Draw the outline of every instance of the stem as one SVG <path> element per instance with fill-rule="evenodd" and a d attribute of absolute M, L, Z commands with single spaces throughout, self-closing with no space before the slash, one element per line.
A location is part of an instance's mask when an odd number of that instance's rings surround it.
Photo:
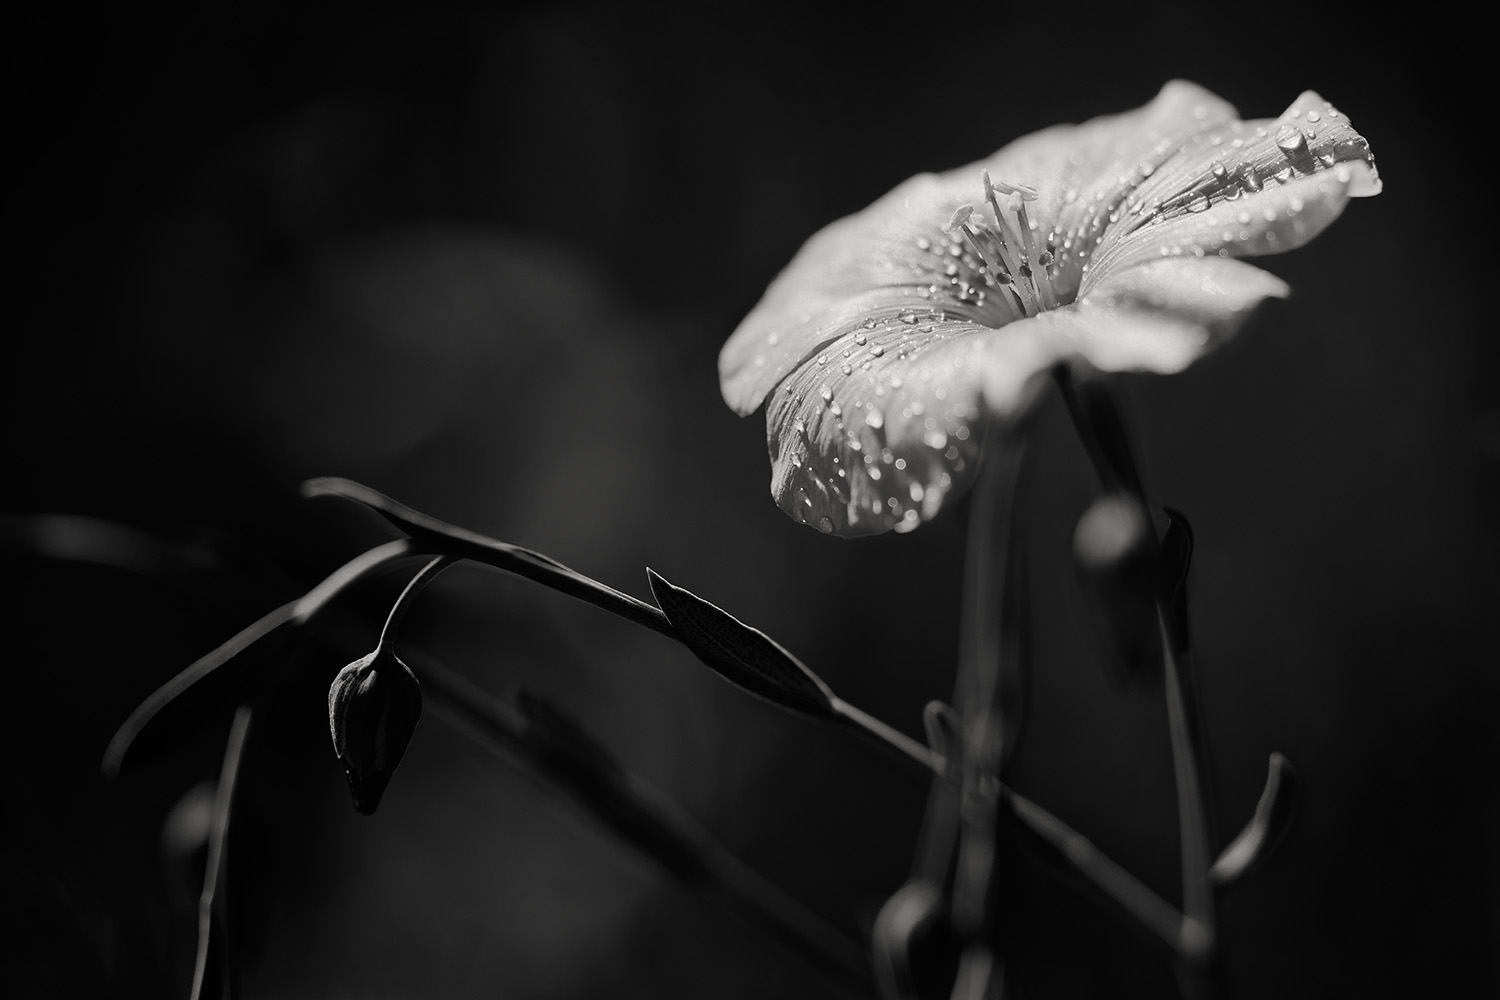
<path fill-rule="evenodd" d="M 440 556 L 431 560 L 410 579 L 392 606 L 382 629 L 377 645 L 377 649 L 389 648 L 393 644 L 399 628 L 415 599 L 437 575 L 454 564 L 455 560 L 449 557 Z"/>
<path fill-rule="evenodd" d="M 1091 841 L 1074 831 L 1052 814 L 1024 797 L 1006 789 L 1003 794 L 1012 814 L 1029 835 L 1056 855 L 1064 863 L 1061 867 L 1081 875 L 1122 910 L 1175 953 L 1182 949 L 1184 936 L 1183 921 L 1177 910 L 1093 845 Z"/>
<path fill-rule="evenodd" d="M 101 772 L 108 777 L 118 777 L 128 753 L 143 732 L 169 705 L 260 640 L 286 626 L 301 627 L 346 588 L 375 569 L 413 553 L 412 540 L 403 538 L 371 549 L 349 561 L 300 599 L 276 608 L 185 668 L 141 702 L 111 738 L 101 761 Z"/>
<path fill-rule="evenodd" d="M 204 882 L 199 901 L 199 930 L 190 1000 L 202 1000 L 207 995 L 232 997 L 234 980 L 230 950 L 226 885 L 227 881 L 227 844 L 235 791 L 252 720 L 253 712 L 249 705 L 242 705 L 235 714 L 227 741 L 219 780 L 215 794 Z M 215 990 L 213 994 L 204 994 L 209 989 Z"/>
<path fill-rule="evenodd" d="M 465 559 L 522 576 L 672 638 L 677 637 L 665 615 L 656 607 L 600 583 L 543 554 L 491 538 L 423 514 L 361 484 L 338 478 L 322 478 L 306 481 L 302 490 L 307 497 L 336 496 L 355 501 L 374 511 L 400 530 L 410 533 L 421 548 L 436 554 Z"/>
<path fill-rule="evenodd" d="M 1207 811 L 1200 781 L 1200 764 L 1206 753 L 1200 739 L 1195 739 L 1183 674 L 1168 634 L 1164 611 L 1158 608 L 1158 617 L 1162 641 L 1167 709 L 1179 803 L 1185 917 L 1200 924 L 1208 942 L 1212 941 L 1215 925 L 1212 887 L 1208 876 L 1212 858 L 1206 818 Z"/>
<path fill-rule="evenodd" d="M 934 751 L 853 705 L 835 697 L 832 702 L 832 710 L 839 720 L 853 727 L 856 731 L 893 752 L 898 756 L 910 759 L 941 776 L 945 773 L 946 761 Z"/>
<path fill-rule="evenodd" d="M 452 671 L 428 663 L 422 671 L 433 710 L 466 738 L 512 767 L 519 764 L 574 800 L 598 821 L 690 887 L 697 890 L 803 960 L 843 994 L 868 996 L 868 957 L 853 942 L 757 874 L 713 840 L 640 779 L 623 771 L 613 775 L 581 774 L 574 767 L 562 766 L 527 741 L 525 718 L 511 706 L 488 695 Z"/>
<path fill-rule="evenodd" d="M 994 421 L 986 432 L 984 463 L 972 503 L 961 640 L 961 659 L 954 698 L 965 728 L 961 791 L 954 801 L 960 815 L 952 896 L 952 916 L 955 932 L 973 941 L 961 967 L 977 974 L 973 987 L 1008 993 L 1010 963 L 1005 946 L 1007 927 L 1001 901 L 1008 890 L 1008 851 L 1001 831 L 1007 815 L 1000 794 L 1023 721 L 1025 680 L 1020 633 L 1020 582 L 1016 528 L 1016 511 L 1025 440 L 1018 426 Z M 940 815 L 931 817 L 937 830 L 944 818 Z"/>
<path fill-rule="evenodd" d="M 1175 648 L 1167 621 L 1171 610 L 1158 594 L 1155 607 L 1162 648 L 1168 718 L 1178 799 L 1184 918 L 1178 951 L 1184 960 L 1209 974 L 1184 982 L 1184 992 L 1202 996 L 1211 993 L 1216 926 L 1210 870 L 1212 852 L 1205 780 L 1208 756 L 1189 655 Z M 1114 400 L 1103 383 L 1095 383 L 1083 392 L 1066 370 L 1058 370 L 1057 381 L 1077 431 L 1105 487 L 1123 490 L 1150 511 L 1140 471 L 1127 440 L 1124 421 Z"/>

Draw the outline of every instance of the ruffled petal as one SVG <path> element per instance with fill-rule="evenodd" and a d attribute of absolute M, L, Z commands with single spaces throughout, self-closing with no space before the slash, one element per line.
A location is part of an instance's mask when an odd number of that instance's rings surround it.
<path fill-rule="evenodd" d="M 1021 315 L 1007 298 L 997 294 L 979 269 L 980 263 L 963 244 L 943 232 L 943 226 L 963 200 L 977 199 L 973 190 L 963 199 L 955 185 L 931 174 L 911 178 L 865 210 L 827 226 L 807 242 L 725 344 L 719 358 L 721 389 L 726 403 L 742 416 L 753 412 L 777 384 L 840 337 L 850 337 L 867 318 L 903 308 L 941 311 L 948 319 L 998 327 Z M 968 188 L 978 190 L 976 172 Z"/>
<path fill-rule="evenodd" d="M 1053 284 L 1066 300 L 1074 296 L 1083 267 L 1111 221 L 1115 219 L 1133 190 L 1155 174 L 1159 167 L 1195 139 L 1238 120 L 1234 107 L 1208 90 L 1185 80 L 1169 81 L 1149 104 L 1125 113 L 1102 116 L 1079 125 L 1056 126 L 1016 140 L 985 161 L 942 175 L 973 188 L 978 169 L 987 169 L 993 177 L 1034 187 L 1039 197 L 1029 207 L 1036 231 L 1054 255 Z"/>
<path fill-rule="evenodd" d="M 1090 220 L 1105 217 L 1125 184 L 1139 183 L 1161 157 L 1180 148 L 1193 135 L 1234 120 L 1234 108 L 1205 89 L 1182 81 L 1169 82 L 1149 105 L 1129 112 L 1096 118 L 1081 125 L 1056 126 L 1019 139 L 984 160 L 943 173 L 915 176 L 864 210 L 833 223 L 811 237 L 727 341 L 718 362 L 725 402 L 742 415 L 753 412 L 785 376 L 874 308 L 905 305 L 942 307 L 950 316 L 994 327 L 1021 317 L 1011 301 L 984 278 L 966 246 L 944 234 L 943 226 L 961 204 L 983 205 L 981 173 L 1035 188 L 1039 196 L 1031 206 L 1031 219 L 1041 237 L 1078 229 L 1081 237 L 1063 247 L 1061 235 L 1053 248 L 1061 269 L 1079 270 L 1070 257 L 1093 245 L 1082 234 L 1103 231 Z"/>
<path fill-rule="evenodd" d="M 1229 123 L 1196 136 L 1133 191 L 1115 223 L 1108 228 L 1080 285 L 1081 295 L 1140 262 L 1178 254 L 1247 256 L 1291 250 L 1313 238 L 1338 216 L 1349 198 L 1378 194 L 1381 184 L 1367 142 L 1330 103 L 1308 90 L 1279 119 Z"/>
<path fill-rule="evenodd" d="M 1025 326 L 1024 322 L 998 330 L 970 322 L 949 319 L 939 310 L 881 309 L 819 350 L 815 357 L 792 373 L 772 394 L 767 404 L 767 430 L 772 463 L 772 493 L 783 510 L 797 520 L 830 533 L 857 535 L 912 528 L 935 515 L 950 491 L 963 488 L 973 471 L 982 425 L 980 386 L 988 340 Z"/>
<path fill-rule="evenodd" d="M 1289 287 L 1280 279 L 1247 263 L 1216 257 L 1161 260 L 1135 267 L 1101 284 L 1071 306 L 1040 314 L 1008 329 L 1021 335 L 1006 350 L 1022 359 L 1018 364 L 998 354 L 990 360 L 984 379 L 984 399 L 993 413 L 1008 414 L 1024 401 L 1026 380 L 1052 362 L 1079 356 L 1102 371 L 1147 371 L 1164 374 L 1175 373 L 1234 334 L 1260 301 L 1286 296 Z"/>

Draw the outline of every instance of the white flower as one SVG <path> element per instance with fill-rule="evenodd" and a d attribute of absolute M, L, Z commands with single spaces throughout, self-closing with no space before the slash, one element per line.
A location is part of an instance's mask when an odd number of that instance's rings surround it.
<path fill-rule="evenodd" d="M 726 343 L 719 358 L 725 402 L 745 416 L 766 402 L 773 496 L 792 517 L 827 532 L 854 535 L 915 528 L 966 485 L 974 470 L 986 412 L 1008 415 L 1024 402 L 1026 383 L 1060 359 L 1080 357 L 1101 370 L 1176 372 L 1230 336 L 1260 300 L 1287 294 L 1282 280 L 1233 258 L 1290 250 L 1310 240 L 1340 214 L 1348 198 L 1375 195 L 1381 186 L 1367 143 L 1338 111 L 1315 93 L 1306 92 L 1278 119 L 1241 122 L 1230 105 L 1200 87 L 1178 80 L 1138 111 L 1035 132 L 970 167 L 911 178 L 864 211 L 835 222 L 811 238 Z"/>

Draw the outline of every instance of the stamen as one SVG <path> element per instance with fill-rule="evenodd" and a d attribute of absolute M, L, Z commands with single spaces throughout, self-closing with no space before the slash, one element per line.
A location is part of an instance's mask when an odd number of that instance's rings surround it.
<path fill-rule="evenodd" d="M 951 235 L 965 224 L 974 213 L 972 205 L 965 203 L 957 208 L 950 219 L 942 228 L 945 234 Z"/>
<path fill-rule="evenodd" d="M 1036 190 L 1026 186 L 992 181 L 987 171 L 982 171 L 982 178 L 986 199 L 998 224 L 1016 250 L 1012 253 L 1003 238 L 1000 243 L 1007 251 L 1007 259 L 1013 272 L 1024 277 L 1027 281 L 1021 286 L 1028 316 L 1057 306 L 1057 302 L 1045 266 L 1041 262 L 1039 250 L 1025 208 L 1025 202 L 1039 197 Z M 997 191 L 1008 195 L 1010 214 L 1002 210 L 996 195 Z M 1017 252 L 1025 254 L 1025 261 L 1015 260 Z M 1018 226 L 1012 226 L 1011 213 L 1015 216 Z"/>
<path fill-rule="evenodd" d="M 1007 218 L 1000 208 L 995 194 L 996 188 L 991 182 L 988 172 L 984 171 L 982 175 L 986 197 L 1000 231 L 996 233 L 996 241 L 1004 258 L 1009 273 L 1016 275 L 1020 274 L 1022 261 L 1011 248 L 1011 244 L 1019 245 L 1016 235 L 1009 227 Z M 1031 299 L 1031 290 L 1023 287 L 1026 298 Z M 1028 316 L 1035 310 L 1027 308 Z"/>
<path fill-rule="evenodd" d="M 959 206 L 942 231 L 951 236 L 962 232 L 975 256 L 979 259 L 982 269 L 990 274 L 1002 291 L 1009 289 L 1015 297 L 1023 314 L 1031 315 L 1035 310 L 1028 307 L 1030 290 L 1017 283 L 1009 266 L 1010 259 L 1002 239 L 979 219 L 974 218 L 977 214 L 971 205 L 967 203 Z"/>
<path fill-rule="evenodd" d="M 1034 188 L 1024 185 L 1012 185 L 1001 181 L 993 184 L 994 188 L 1007 195 L 1019 194 L 1026 201 L 1035 201 L 1039 196 L 1038 191 Z M 987 172 L 985 172 L 986 186 L 990 187 Z"/>
<path fill-rule="evenodd" d="M 1045 266 L 1042 262 L 1025 207 L 1025 201 L 1035 199 L 1035 194 L 1028 200 L 1018 189 L 1017 194 L 1012 196 L 1012 208 L 1016 212 L 1024 246 L 1030 266 L 1031 278 L 1043 310 L 1055 308 L 1057 304 Z"/>

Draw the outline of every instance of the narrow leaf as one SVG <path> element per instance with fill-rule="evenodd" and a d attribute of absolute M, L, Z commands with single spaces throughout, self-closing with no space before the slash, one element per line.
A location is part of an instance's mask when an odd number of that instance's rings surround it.
<path fill-rule="evenodd" d="M 1221 889 L 1227 888 L 1268 857 L 1290 828 L 1296 805 L 1297 775 L 1289 761 L 1281 753 L 1271 753 L 1266 783 L 1252 819 L 1235 839 L 1223 851 L 1210 870 L 1211 881 Z"/>
<path fill-rule="evenodd" d="M 705 665 L 732 683 L 786 709 L 821 717 L 834 716 L 834 696 L 829 687 L 800 661 L 771 638 L 687 590 L 675 586 L 649 568 L 647 572 L 654 598 L 681 640 Z"/>

